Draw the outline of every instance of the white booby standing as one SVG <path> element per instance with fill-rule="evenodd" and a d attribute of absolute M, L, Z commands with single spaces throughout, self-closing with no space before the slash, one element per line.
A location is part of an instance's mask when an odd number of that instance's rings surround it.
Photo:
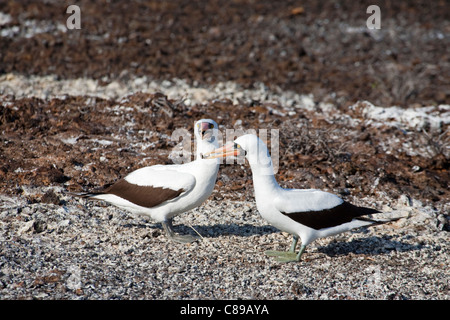
<path fill-rule="evenodd" d="M 365 215 L 379 213 L 380 211 L 374 209 L 356 206 L 349 203 L 334 194 L 314 189 L 287 189 L 280 187 L 275 178 L 271 158 L 265 143 L 252 133 L 239 137 L 235 141 L 204 155 L 209 159 L 231 156 L 241 156 L 245 155 L 251 167 L 257 208 L 263 218 L 277 228 L 293 235 L 293 241 L 289 251 L 285 252 L 273 251 L 266 251 L 267 255 L 276 257 L 279 262 L 299 261 L 307 245 L 319 238 L 326 237 L 360 227 L 387 222 L 393 220 L 378 220 L 368 219 Z M 294 253 L 299 236 L 301 240 L 301 247 L 298 253 Z"/>
<path fill-rule="evenodd" d="M 167 235 L 171 240 L 182 243 L 193 242 L 196 238 L 189 235 L 179 235 L 174 232 L 172 224 L 173 217 L 199 206 L 210 196 L 214 188 L 219 167 L 219 159 L 202 159 L 202 154 L 213 150 L 218 147 L 218 124 L 212 119 L 203 119 L 195 122 L 194 129 L 197 142 L 196 160 L 184 164 L 156 165 L 141 168 L 134 171 L 112 185 L 102 192 L 82 194 L 82 196 L 91 199 L 102 200 L 133 213 L 148 216 L 155 221 L 161 223 Z"/>

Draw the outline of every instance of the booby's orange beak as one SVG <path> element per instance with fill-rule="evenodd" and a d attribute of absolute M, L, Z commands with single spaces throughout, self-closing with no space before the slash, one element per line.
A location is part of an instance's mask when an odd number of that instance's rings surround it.
<path fill-rule="evenodd" d="M 220 148 L 218 148 L 210 152 L 204 154 L 203 157 L 205 159 L 209 159 L 222 158 L 226 157 L 233 156 L 245 155 L 245 150 L 243 150 L 240 146 L 233 142 L 231 142 Z"/>

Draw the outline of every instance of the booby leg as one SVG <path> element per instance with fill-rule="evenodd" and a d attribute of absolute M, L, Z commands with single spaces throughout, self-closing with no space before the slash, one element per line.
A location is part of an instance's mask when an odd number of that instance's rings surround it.
<path fill-rule="evenodd" d="M 294 235 L 293 237 L 293 241 L 292 243 L 289 251 L 291 252 L 295 252 L 295 249 L 298 242 L 298 236 Z"/>
<path fill-rule="evenodd" d="M 296 258 L 297 263 L 298 262 L 301 260 L 301 257 L 304 252 L 306 248 L 306 245 L 301 245 L 300 250 Z"/>
<path fill-rule="evenodd" d="M 174 230 L 173 231 L 172 219 L 168 219 L 168 220 L 162 222 L 162 225 L 165 231 L 168 238 L 173 241 L 180 243 L 190 243 L 196 240 L 197 240 L 197 238 L 190 235 L 182 235 L 176 234 Z"/>
<path fill-rule="evenodd" d="M 298 236 L 294 235 L 293 237 L 293 241 L 289 250 L 290 251 L 281 251 L 269 250 L 265 252 L 266 255 L 276 257 L 278 262 L 283 262 L 296 261 L 298 255 L 295 253 L 295 249 L 298 242 Z"/>

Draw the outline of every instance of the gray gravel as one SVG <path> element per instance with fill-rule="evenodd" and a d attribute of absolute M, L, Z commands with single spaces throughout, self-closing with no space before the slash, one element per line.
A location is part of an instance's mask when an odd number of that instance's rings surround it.
<path fill-rule="evenodd" d="M 175 229 L 181 233 L 200 234 L 199 241 L 186 245 L 170 242 L 165 236 L 160 225 L 141 217 L 137 217 L 100 202 L 90 202 L 70 196 L 60 187 L 30 188 L 23 185 L 23 194 L 19 196 L 0 194 L 0 299 L 450 299 L 449 271 L 450 253 L 450 233 L 446 229 L 448 204 L 438 211 L 406 196 L 391 201 L 380 193 L 378 199 L 361 199 L 367 205 L 379 202 L 385 211 L 395 210 L 396 214 L 408 217 L 393 223 L 355 231 L 315 241 L 308 248 L 301 263 L 280 264 L 263 254 L 265 250 L 288 250 L 292 237 L 268 225 L 258 214 L 254 201 L 218 200 L 213 196 L 202 206 L 175 219 Z M 136 79 L 121 87 L 119 92 L 132 92 L 136 90 L 162 90 L 172 97 L 185 97 L 185 103 L 197 103 L 214 98 L 247 99 L 255 95 L 261 100 L 272 99 L 283 105 L 286 113 L 295 114 L 296 108 L 310 108 L 311 97 L 286 93 L 269 92 L 263 85 L 256 91 L 236 91 L 236 86 L 227 82 L 206 90 L 191 88 L 176 79 L 171 83 L 153 84 L 147 88 L 140 87 L 140 80 Z M 114 88 L 101 88 L 93 81 L 91 91 L 83 79 L 57 83 L 50 77 L 25 79 L 12 75 L 0 77 L 2 92 L 27 97 L 33 92 L 40 94 L 40 88 L 46 88 L 43 98 L 65 95 L 69 88 L 88 94 L 95 93 L 109 97 Z M 381 121 L 395 125 L 415 123 L 404 117 L 393 116 Z M 341 117 L 336 108 L 329 104 L 321 104 L 322 112 L 333 117 Z M 432 120 L 418 113 L 409 112 L 408 117 Z M 377 107 L 369 106 L 370 115 L 376 122 Z M 448 122 L 448 111 L 440 121 Z M 41 199 L 30 203 L 30 199 Z"/>
<path fill-rule="evenodd" d="M 450 299 L 450 289 L 448 264 L 450 255 L 449 232 L 440 230 L 439 218 L 430 208 L 405 205 L 401 200 L 391 206 L 408 217 L 394 223 L 346 233 L 333 237 L 318 240 L 309 246 L 301 263 L 280 264 L 264 255 L 264 251 L 270 249 L 287 250 L 291 240 L 290 236 L 267 225 L 259 215 L 253 202 L 209 199 L 203 206 L 174 219 L 176 230 L 181 233 L 201 234 L 200 241 L 186 245 L 170 242 L 165 236 L 160 226 L 142 217 L 137 217 L 100 202 L 88 202 L 68 195 L 58 188 L 26 189 L 27 194 L 47 195 L 43 200 L 56 203 L 27 203 L 24 199 L 2 196 L 0 211 L 0 299 Z"/>

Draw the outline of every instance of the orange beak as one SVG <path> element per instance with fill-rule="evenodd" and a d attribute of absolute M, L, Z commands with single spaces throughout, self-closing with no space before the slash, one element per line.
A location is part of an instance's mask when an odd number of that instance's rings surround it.
<path fill-rule="evenodd" d="M 204 154 L 203 157 L 205 159 L 209 159 L 222 158 L 232 156 L 238 156 L 245 153 L 246 152 L 242 149 L 237 147 L 236 146 L 234 142 L 231 142 L 220 148 L 218 148 L 210 152 Z"/>

